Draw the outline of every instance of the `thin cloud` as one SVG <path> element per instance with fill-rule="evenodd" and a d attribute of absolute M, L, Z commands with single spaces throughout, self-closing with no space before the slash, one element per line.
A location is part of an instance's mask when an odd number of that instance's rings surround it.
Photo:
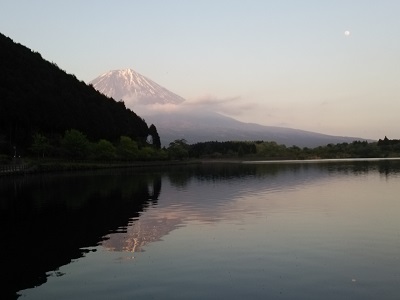
<path fill-rule="evenodd" d="M 194 105 L 198 106 L 207 105 L 219 105 L 223 104 L 236 102 L 241 100 L 241 97 L 239 96 L 225 98 L 221 98 L 210 96 L 207 96 L 186 102 L 186 105 Z"/>
<path fill-rule="evenodd" d="M 196 107 L 196 109 L 210 110 L 224 114 L 233 116 L 237 116 L 242 115 L 252 110 L 257 109 L 259 105 L 255 103 L 249 102 L 244 102 L 241 96 L 237 96 L 221 98 L 212 96 L 206 96 L 204 97 L 185 102 L 183 105 L 193 108 Z"/>
<path fill-rule="evenodd" d="M 261 105 L 253 102 L 245 102 L 241 96 L 225 97 L 225 98 L 211 96 L 207 96 L 195 99 L 188 100 L 180 104 L 162 104 L 158 103 L 154 104 L 143 104 L 137 103 L 129 107 L 137 114 L 145 116 L 163 113 L 181 113 L 198 111 L 199 112 L 216 112 L 226 116 L 230 116 L 235 118 L 246 117 L 247 115 L 251 115 L 260 111 Z"/>
<path fill-rule="evenodd" d="M 131 107 L 132 110 L 136 113 L 140 115 L 146 115 L 158 113 L 162 112 L 167 113 L 179 111 L 182 109 L 182 105 L 172 104 L 163 104 L 157 103 L 155 104 L 137 104 Z"/>

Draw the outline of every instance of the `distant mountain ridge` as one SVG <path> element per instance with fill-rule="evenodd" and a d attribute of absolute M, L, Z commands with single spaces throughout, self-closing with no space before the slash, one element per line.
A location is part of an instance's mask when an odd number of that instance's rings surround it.
<path fill-rule="evenodd" d="M 111 97 L 118 101 L 123 99 L 127 106 L 131 107 L 136 104 L 180 104 L 186 100 L 177 95 L 144 76 L 131 69 L 124 69 L 122 70 L 113 70 L 103 74 L 89 82 L 96 89 L 102 93 Z"/>
<path fill-rule="evenodd" d="M 187 140 L 189 144 L 200 142 L 215 141 L 223 142 L 224 141 L 273 141 L 279 144 L 283 144 L 289 147 L 293 146 L 314 148 L 314 147 L 347 142 L 350 143 L 356 140 L 366 140 L 361 138 L 336 136 L 329 135 L 296 129 L 282 127 L 266 126 L 253 123 L 245 123 L 215 112 L 205 111 L 187 111 L 161 113 L 144 116 L 145 120 L 156 125 L 160 136 L 162 145 L 168 146 L 171 141 L 183 138 Z"/>
<path fill-rule="evenodd" d="M 268 141 L 273 141 L 287 146 L 312 147 L 322 146 L 333 143 L 351 142 L 355 140 L 366 140 L 361 138 L 336 136 L 329 135 L 296 129 L 281 127 L 267 126 L 251 123 L 245 123 L 209 110 L 194 108 L 189 105 L 185 105 L 183 98 L 171 92 L 131 69 L 109 71 L 90 82 L 96 89 L 110 97 L 123 100 L 127 106 L 136 111 L 134 104 L 149 105 L 156 103 L 161 104 L 175 104 L 175 110 L 162 112 L 147 110 L 141 114 L 147 122 L 156 125 L 163 146 L 168 146 L 173 140 L 185 138 L 189 144 L 210 141 L 253 141 L 259 140 Z M 137 99 L 132 102 L 132 97 Z"/>

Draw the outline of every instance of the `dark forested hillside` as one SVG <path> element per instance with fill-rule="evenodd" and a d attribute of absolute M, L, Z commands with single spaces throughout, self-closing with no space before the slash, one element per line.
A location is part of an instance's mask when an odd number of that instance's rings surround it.
<path fill-rule="evenodd" d="M 0 33 L 0 143 L 3 148 L 19 147 L 19 149 L 25 149 L 32 143 L 32 135 L 37 132 L 51 136 L 59 136 L 66 130 L 73 128 L 82 131 L 89 139 L 96 140 L 100 138 L 115 141 L 122 135 L 130 137 L 138 141 L 145 141 L 148 135 L 148 127 L 145 121 L 130 110 L 126 108 L 123 102 L 118 102 L 101 94 L 92 87 L 79 80 L 73 75 L 68 74 L 54 64 L 43 59 L 39 53 L 34 52 L 22 45 L 15 43 L 9 38 Z"/>

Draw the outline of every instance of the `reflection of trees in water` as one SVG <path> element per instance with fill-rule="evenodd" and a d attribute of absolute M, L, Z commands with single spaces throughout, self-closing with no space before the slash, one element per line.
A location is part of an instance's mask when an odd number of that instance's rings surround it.
<path fill-rule="evenodd" d="M 321 170 L 326 169 L 330 172 L 340 173 L 342 174 L 361 175 L 366 174 L 370 172 L 378 172 L 387 176 L 399 174 L 400 172 L 400 160 L 381 159 L 373 160 L 375 159 L 367 160 L 350 160 L 339 163 L 334 162 L 322 164 L 318 164 Z"/>
<path fill-rule="evenodd" d="M 387 177 L 392 174 L 399 175 L 400 173 L 400 160 L 394 160 L 396 161 L 388 160 L 383 160 L 385 161 L 380 161 L 378 168 L 379 172 Z"/>
<path fill-rule="evenodd" d="M 285 162 L 255 163 L 246 164 L 238 163 L 207 163 L 200 165 L 190 165 L 183 167 L 177 167 L 165 172 L 172 186 L 179 188 L 185 188 L 194 178 L 201 181 L 214 181 L 229 180 L 235 178 L 256 177 L 254 178 L 274 177 L 282 173 L 300 174 L 311 171 L 327 174 L 333 173 L 352 174 L 364 174 L 373 171 L 379 170 L 379 172 L 387 175 L 400 172 L 400 160 L 364 160 L 332 161 L 318 161 L 306 162 L 298 161 L 289 163 Z"/>
<path fill-rule="evenodd" d="M 151 184 L 148 184 L 149 200 L 151 200 L 153 204 L 156 204 L 159 198 L 161 192 L 162 182 L 161 176 L 157 176 L 152 180 Z"/>
<path fill-rule="evenodd" d="M 156 205 L 161 189 L 161 180 L 160 175 L 140 172 L 121 174 L 117 172 L 91 172 L 56 174 L 9 178 L 0 185 L 1 202 L 0 209 L 1 226 L 0 231 L 2 238 L 1 257 L 7 257 L 10 262 L 1 268 L 6 278 L 7 296 L 14 297 L 17 291 L 42 284 L 47 280 L 47 272 L 56 270 L 61 266 L 67 264 L 72 260 L 83 256 L 88 251 L 81 249 L 98 245 L 109 233 L 123 230 L 131 220 L 138 217 L 140 212 L 149 204 Z"/>
<path fill-rule="evenodd" d="M 195 173 L 195 171 L 198 167 L 197 165 L 193 166 L 194 165 L 190 165 L 183 167 L 181 166 L 177 166 L 165 172 L 172 186 L 173 186 L 179 189 L 184 188 L 188 185 Z"/>
<path fill-rule="evenodd" d="M 202 181 L 211 181 L 228 180 L 234 178 L 238 178 L 250 176 L 254 176 L 256 174 L 256 170 L 257 166 L 253 165 L 244 165 L 240 163 L 206 163 L 199 165 L 189 165 L 185 167 L 179 167 L 171 169 L 171 170 L 165 174 L 168 178 L 172 186 L 179 188 L 184 188 L 194 179 Z"/>
<path fill-rule="evenodd" d="M 157 221 L 159 225 L 162 221 L 166 226 L 161 226 L 156 228 L 153 223 L 148 223 L 141 221 L 138 214 L 138 217 L 131 219 L 132 221 L 122 228 L 120 227 L 117 231 L 113 231 L 108 235 L 107 235 L 102 243 L 103 246 L 109 250 L 116 251 L 121 251 L 138 252 L 142 251 L 141 246 L 150 242 L 159 240 L 159 236 L 162 236 L 168 233 L 170 226 L 161 219 Z M 147 183 L 147 194 L 142 198 L 148 200 L 144 202 L 140 212 L 156 206 L 161 192 L 162 182 L 160 175 L 156 177 Z M 161 227 L 163 230 L 159 231 Z"/>

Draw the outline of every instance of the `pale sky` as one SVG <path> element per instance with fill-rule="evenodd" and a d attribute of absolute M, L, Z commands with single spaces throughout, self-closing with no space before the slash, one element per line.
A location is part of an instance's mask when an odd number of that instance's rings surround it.
<path fill-rule="evenodd" d="M 110 70 L 131 68 L 191 102 L 204 103 L 218 111 L 242 121 L 314 131 L 328 134 L 377 139 L 385 137 L 400 139 L 400 0 L 291 0 L 239 0 L 157 0 L 135 1 L 70 0 L 66 1 L 0 0 L 0 32 L 33 50 L 40 52 L 45 59 L 55 62 L 60 68 L 86 82 Z"/>

